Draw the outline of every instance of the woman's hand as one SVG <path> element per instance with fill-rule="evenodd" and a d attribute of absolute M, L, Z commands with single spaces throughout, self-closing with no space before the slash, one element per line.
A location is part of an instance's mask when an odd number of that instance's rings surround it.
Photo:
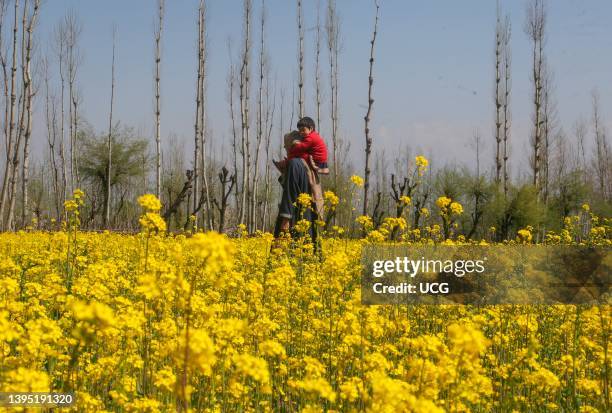
<path fill-rule="evenodd" d="M 288 232 L 290 228 L 289 221 L 289 219 L 285 218 L 281 218 L 280 229 L 281 232 Z"/>

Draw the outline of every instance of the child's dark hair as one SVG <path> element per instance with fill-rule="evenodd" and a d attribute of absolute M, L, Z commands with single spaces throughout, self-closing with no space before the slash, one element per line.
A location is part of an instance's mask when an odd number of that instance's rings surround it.
<path fill-rule="evenodd" d="M 297 128 L 306 127 L 315 130 L 315 123 L 313 119 L 309 117 L 302 117 L 297 123 Z"/>

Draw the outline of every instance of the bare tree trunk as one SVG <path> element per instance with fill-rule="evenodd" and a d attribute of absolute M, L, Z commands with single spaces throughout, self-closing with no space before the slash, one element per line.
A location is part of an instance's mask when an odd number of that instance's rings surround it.
<path fill-rule="evenodd" d="M 556 145 L 557 151 L 557 165 L 555 177 L 557 186 L 560 186 L 563 178 L 566 176 L 567 166 L 567 141 L 564 135 L 560 134 L 558 138 L 558 145 Z"/>
<path fill-rule="evenodd" d="M 542 47 L 540 41 L 537 63 L 537 68 L 534 72 L 534 74 L 537 78 L 535 90 L 535 120 L 534 127 L 535 125 L 534 142 L 534 164 L 533 168 L 534 172 L 534 184 L 538 190 L 539 194 L 541 188 L 539 184 L 540 180 L 542 155 L 541 156 L 542 134 L 542 122 L 543 124 L 542 115 Z"/>
<path fill-rule="evenodd" d="M 26 80 L 25 75 L 26 34 L 28 23 L 27 17 L 28 15 L 28 1 L 26 0 L 24 3 L 22 19 L 21 54 L 22 82 L 23 86 L 20 95 L 19 101 L 21 108 L 18 115 L 19 119 L 19 123 L 16 132 L 16 138 L 15 149 L 13 155 L 11 167 L 11 177 L 9 193 L 9 207 L 7 219 L 7 229 L 11 230 L 15 229 L 15 219 L 14 214 L 16 198 L 16 193 L 18 173 L 18 168 L 20 160 L 20 155 L 21 141 L 24 136 L 26 127 L 25 125 L 27 113 L 27 91 L 25 85 Z"/>
<path fill-rule="evenodd" d="M 7 165 L 10 158 L 9 157 L 8 147 L 9 145 L 9 132 L 8 132 L 10 100 L 9 95 L 9 81 L 7 69 L 7 60 L 5 55 L 3 34 L 4 18 L 8 4 L 6 0 L 0 0 L 0 65 L 2 66 L 4 101 L 4 109 L 5 109 L 3 125 L 4 144 Z M 0 230 L 2 226 L 2 217 L 0 214 Z M 0 205 L 2 201 L 0 198 Z"/>
<path fill-rule="evenodd" d="M 256 216 L 259 178 L 259 157 L 261 145 L 264 136 L 263 123 L 263 103 L 264 81 L 265 51 L 265 0 L 262 0 L 262 9 L 260 29 L 260 42 L 259 65 L 259 82 L 257 108 L 257 119 L 256 142 L 254 166 L 254 171 L 251 192 L 252 195 L 251 202 L 249 224 L 249 231 L 254 232 L 257 228 Z"/>
<path fill-rule="evenodd" d="M 67 196 L 69 186 L 68 183 L 69 178 L 68 169 L 73 170 L 72 164 L 68 165 L 66 160 L 65 135 L 65 127 L 64 123 L 65 117 L 64 107 L 65 99 L 65 74 L 64 70 L 66 39 L 66 32 L 64 26 L 60 24 L 56 29 L 56 41 L 58 49 L 58 61 L 60 80 L 61 91 L 60 94 L 60 157 L 62 164 L 63 197 L 64 202 Z M 70 173 L 70 177 L 72 177 L 72 173 Z M 72 178 L 70 178 L 70 182 L 72 182 Z"/>
<path fill-rule="evenodd" d="M 200 133 L 202 133 L 200 146 L 201 150 L 202 168 L 202 181 L 203 185 L 202 192 L 201 196 L 204 196 L 204 200 L 206 207 L 206 220 L 205 222 L 207 226 L 206 228 L 212 230 L 214 227 L 214 211 L 212 207 L 212 202 L 210 193 L 210 189 L 208 179 L 208 171 L 207 160 L 208 162 L 207 140 L 206 136 L 209 135 L 206 128 Z"/>
<path fill-rule="evenodd" d="M 269 116 L 269 107 L 268 109 L 266 119 L 266 125 L 269 129 L 267 130 L 270 132 L 266 134 L 265 145 L 265 164 L 264 187 L 263 212 L 262 227 L 262 231 L 268 231 L 270 219 L 269 221 L 270 212 L 269 208 L 270 198 L 270 186 L 271 182 L 270 173 L 270 146 L 271 140 L 272 120 Z"/>
<path fill-rule="evenodd" d="M 331 100 L 330 104 L 331 120 L 333 165 L 334 183 L 334 190 L 338 190 L 338 138 L 337 134 L 338 130 L 338 104 L 337 100 L 338 94 L 338 68 L 339 42 L 339 18 L 337 14 L 335 0 L 328 0 L 328 5 L 326 23 L 327 38 L 330 69 L 330 84 L 331 92 L 330 96 Z"/>
<path fill-rule="evenodd" d="M 198 196 L 200 193 L 199 177 L 200 173 L 200 142 L 201 138 L 200 131 L 200 112 L 202 109 L 202 89 L 201 85 L 203 81 L 202 64 L 203 60 L 202 56 L 203 50 L 202 28 L 204 23 L 203 20 L 203 0 L 200 0 L 198 11 L 198 63 L 196 89 L 196 110 L 195 117 L 194 154 L 194 161 L 193 184 L 194 193 L 193 202 L 193 209 L 195 210 L 199 201 Z M 198 225 L 198 218 L 196 213 L 196 220 L 194 224 Z"/>
<path fill-rule="evenodd" d="M 541 152 L 542 140 L 542 72 L 544 56 L 543 55 L 543 47 L 546 19 L 546 12 L 544 0 L 532 0 L 527 9 L 527 17 L 525 25 L 525 31 L 532 42 L 532 76 L 534 84 L 534 132 L 532 141 L 533 149 L 532 169 L 533 173 L 533 184 L 540 194 L 540 181 L 542 156 Z"/>
<path fill-rule="evenodd" d="M 270 227 L 270 209 L 269 207 L 271 191 L 270 164 L 270 156 L 271 138 L 274 122 L 274 116 L 276 105 L 276 91 L 274 89 L 272 103 L 270 103 L 270 73 L 269 69 L 266 73 L 266 99 L 265 122 L 264 126 L 266 154 L 265 165 L 265 176 L 264 199 L 263 213 L 262 230 L 267 231 Z"/>
<path fill-rule="evenodd" d="M 29 156 L 29 147 L 32 128 L 32 119 L 33 117 L 32 102 L 34 94 L 32 86 L 31 69 L 32 37 L 32 33 L 35 26 L 40 4 L 40 0 L 35 0 L 32 14 L 26 28 L 27 32 L 25 56 L 25 63 L 23 66 L 23 83 L 25 102 L 25 108 L 27 119 L 24 134 L 24 147 L 23 156 L 22 179 L 22 197 L 23 201 L 22 206 L 21 226 L 24 227 L 27 223 L 26 219 L 28 206 Z"/>
<path fill-rule="evenodd" d="M 13 152 L 18 150 L 14 149 L 15 141 L 13 134 L 15 129 L 15 115 L 16 93 L 15 86 L 17 67 L 17 44 L 18 18 L 19 0 L 15 0 L 13 34 L 12 66 L 11 69 L 11 92 L 9 118 L 8 119 L 9 125 L 7 151 L 7 160 L 0 199 L 0 224 L 3 230 L 8 228 L 5 224 L 5 217 L 6 205 L 9 193 L 9 182 L 12 178 L 12 166 L 10 161 L 10 157 Z"/>
<path fill-rule="evenodd" d="M 294 117 L 296 110 L 296 105 L 295 96 L 296 96 L 295 92 L 295 88 L 291 87 L 292 93 L 291 104 L 290 113 L 290 117 L 289 124 L 291 129 L 291 125 L 295 125 L 294 121 Z"/>
<path fill-rule="evenodd" d="M 18 111 L 18 116 L 19 120 L 16 135 L 16 142 L 15 151 L 13 155 L 9 199 L 9 206 L 7 226 L 9 230 L 15 229 L 15 219 L 14 214 L 16 199 L 16 194 L 18 174 L 18 168 L 21 157 L 20 150 L 25 131 L 26 114 L 26 87 L 24 86 L 25 78 L 24 74 L 25 70 L 26 31 L 29 0 L 27 0 L 24 3 L 22 17 L 21 42 L 20 50 L 21 58 L 21 80 L 22 86 L 20 93 L 18 107 L 22 107 Z"/>
<path fill-rule="evenodd" d="M 279 127 L 281 137 L 285 133 L 284 126 L 284 115 L 285 89 L 281 87 L 280 94 L 280 99 L 281 99 L 279 111 L 280 111 L 279 122 Z M 278 155 L 282 160 L 283 156 L 283 143 L 284 145 L 283 139 L 279 139 Z"/>
<path fill-rule="evenodd" d="M 69 126 L 70 148 L 70 158 L 72 186 L 73 191 L 78 186 L 80 181 L 79 177 L 76 146 L 76 102 L 77 98 L 75 90 L 75 83 L 77 70 L 80 59 L 78 47 L 78 39 L 82 31 L 82 27 L 73 11 L 69 11 L 66 15 L 63 22 L 63 27 L 66 50 L 66 58 L 69 92 Z"/>
<path fill-rule="evenodd" d="M 239 150 L 238 146 L 238 135 L 236 125 L 234 105 L 234 94 L 236 74 L 234 65 L 230 63 L 230 68 L 228 76 L 229 104 L 232 138 L 233 159 L 234 177 L 238 178 L 238 154 Z M 239 211 L 240 207 L 239 185 L 235 185 L 235 203 L 236 211 Z M 231 57 L 231 49 L 230 51 L 230 59 Z"/>
<path fill-rule="evenodd" d="M 66 57 L 66 41 L 67 35 L 65 27 L 61 24 L 57 29 L 57 39 L 59 50 L 58 58 L 61 89 L 61 109 L 60 128 L 62 143 L 62 147 L 65 143 L 65 89 L 65 68 L 64 68 Z M 70 154 L 70 161 L 69 165 L 70 175 L 70 192 L 74 191 L 74 171 L 73 158 Z M 66 179 L 68 182 L 68 173 Z M 71 148 L 69 148 L 71 154 Z M 67 184 L 66 188 L 68 188 Z"/>
<path fill-rule="evenodd" d="M 320 10 L 320 0 L 317 0 L 317 15 L 316 38 L 315 67 L 315 77 L 316 111 L 316 126 L 317 130 L 322 131 L 321 120 L 321 82 L 320 63 L 321 41 L 321 33 Z"/>
<path fill-rule="evenodd" d="M 155 43 L 156 47 L 155 52 L 155 94 L 156 104 L 155 111 L 156 133 L 156 195 L 159 199 L 161 195 L 161 143 L 160 120 L 160 73 L 161 51 L 161 39 L 163 20 L 164 4 L 164 0 L 158 0 L 158 25 L 155 31 Z"/>
<path fill-rule="evenodd" d="M 75 176 L 77 186 L 80 187 L 81 183 L 79 171 L 79 162 L 78 139 L 78 104 L 80 103 L 79 92 L 78 90 L 75 90 L 72 98 L 73 118 L 73 144 L 76 149 L 74 152 Z"/>
<path fill-rule="evenodd" d="M 550 170 L 551 139 L 553 140 L 556 117 L 556 109 L 553 101 L 552 92 L 552 72 L 544 65 L 542 76 L 542 137 L 544 142 L 544 146 L 542 156 L 542 194 L 546 204 L 549 196 Z"/>
<path fill-rule="evenodd" d="M 575 168 L 583 171 L 583 175 L 586 181 L 587 174 L 586 173 L 587 166 L 586 162 L 585 141 L 586 136 L 587 132 L 587 126 L 586 121 L 582 118 L 578 119 L 573 126 L 574 133 L 577 143 L 574 160 Z"/>
<path fill-rule="evenodd" d="M 68 183 L 68 168 L 66 158 L 66 151 L 64 137 L 61 129 L 60 132 L 60 158 L 62 177 L 62 197 L 61 206 L 67 197 Z M 56 123 L 57 111 L 58 110 L 54 109 L 54 119 L 55 117 L 54 127 L 56 127 Z M 63 110 L 61 110 L 61 115 L 63 114 Z M 60 124 L 62 122 L 60 119 Z"/>
<path fill-rule="evenodd" d="M 49 153 L 52 171 L 53 197 L 56 219 L 60 220 L 60 197 L 59 174 L 56 157 L 56 145 L 55 108 L 54 103 L 51 107 L 51 100 L 49 88 L 49 66 L 47 58 L 43 60 L 44 79 L 45 85 L 45 118 L 47 126 L 47 137 L 49 149 Z"/>
<path fill-rule="evenodd" d="M 373 76 L 374 54 L 374 50 L 377 33 L 378 22 L 379 18 L 379 5 L 378 0 L 374 0 L 376 11 L 374 28 L 371 41 L 369 65 L 368 88 L 368 108 L 364 118 L 365 128 L 365 161 L 364 184 L 364 192 L 363 215 L 368 215 L 369 188 L 370 186 L 370 159 L 372 143 L 372 138 L 370 134 L 369 123 L 372 109 L 374 101 L 372 93 L 372 89 L 374 80 Z"/>
<path fill-rule="evenodd" d="M 604 188 L 604 198 L 608 203 L 612 195 L 612 183 L 610 178 L 612 174 L 612 161 L 610 157 L 610 145 L 607 137 L 604 132 L 602 141 L 604 162 L 604 182 L 608 184 Z"/>
<path fill-rule="evenodd" d="M 480 151 L 481 141 L 482 139 L 479 131 L 475 130 L 473 138 L 474 140 L 474 144 L 476 155 L 476 167 L 475 172 L 477 180 L 479 180 L 481 175 L 480 172 Z"/>
<path fill-rule="evenodd" d="M 475 168 L 476 179 L 474 184 L 470 191 L 474 201 L 474 209 L 471 215 L 471 227 L 466 237 L 467 239 L 471 239 L 477 231 L 483 212 L 481 202 L 482 201 L 483 191 L 481 187 L 480 158 L 481 137 L 480 132 L 476 130 L 473 137 L 476 156 L 476 170 Z"/>
<path fill-rule="evenodd" d="M 199 29 L 199 36 L 201 39 L 201 53 L 199 54 L 201 58 L 201 74 L 200 93 L 201 99 L 200 122 L 200 145 L 201 171 L 203 187 L 203 196 L 205 197 L 206 211 L 206 221 L 207 228 L 212 230 L 214 226 L 213 219 L 213 209 L 211 203 L 210 190 L 208 182 L 207 167 L 206 136 L 207 132 L 206 123 L 206 107 L 205 102 L 206 80 L 206 38 L 205 25 L 206 23 L 205 6 L 202 1 L 201 10 L 201 18 L 202 24 Z"/>
<path fill-rule="evenodd" d="M 298 34 L 298 85 L 299 90 L 298 97 L 298 102 L 299 118 L 304 117 L 304 49 L 304 39 L 303 16 L 302 0 L 297 0 L 297 12 Z"/>
<path fill-rule="evenodd" d="M 218 175 L 220 181 L 221 187 L 221 205 L 215 198 L 213 201 L 219 212 L 219 226 L 218 230 L 221 234 L 224 230 L 226 213 L 228 204 L 227 200 L 232 190 L 236 183 L 236 175 L 232 175 L 228 178 L 229 171 L 224 167 L 223 167 L 221 172 Z M 228 183 L 230 183 L 230 187 L 226 189 Z"/>
<path fill-rule="evenodd" d="M 249 134 L 249 82 L 250 84 L 249 71 L 250 43 L 250 24 L 252 0 L 244 0 L 244 46 L 242 56 L 242 63 L 240 73 L 240 100 L 241 122 L 242 156 L 242 164 L 243 170 L 242 172 L 241 197 L 239 217 L 239 223 L 244 223 L 247 216 L 248 202 L 247 194 L 249 192 L 250 172 L 250 157 Z"/>
<path fill-rule="evenodd" d="M 266 146 L 265 144 L 266 152 L 265 172 L 264 179 L 264 191 L 263 210 L 262 231 L 268 231 L 270 227 L 270 209 L 271 183 L 271 178 L 269 162 L 270 162 L 270 139 L 266 139 Z"/>
<path fill-rule="evenodd" d="M 501 12 L 498 0 L 497 5 L 497 13 L 495 37 L 495 139 L 496 143 L 495 160 L 495 181 L 499 186 L 501 182 L 502 162 L 502 150 L 501 146 L 502 140 L 501 132 L 502 124 L 502 100 L 501 73 L 502 47 L 503 29 L 501 19 Z"/>
<path fill-rule="evenodd" d="M 592 93 L 593 124 L 595 143 L 595 168 L 597 180 L 597 184 L 599 192 L 604 199 L 606 199 L 606 193 L 607 165 L 609 162 L 607 155 L 607 146 L 606 137 L 601 124 L 599 104 L 599 94 L 595 89 Z"/>
<path fill-rule="evenodd" d="M 504 197 L 507 197 L 509 186 L 509 174 L 508 167 L 509 153 L 508 142 L 510 135 L 511 114 L 510 109 L 511 73 L 511 55 L 510 46 L 511 28 L 509 16 L 506 16 L 504 25 L 503 48 L 504 74 L 503 113 L 504 124 L 503 127 L 503 170 L 504 192 Z"/>
<path fill-rule="evenodd" d="M 114 96 L 115 76 L 115 58 L 116 36 L 116 27 L 113 27 L 112 52 L 111 81 L 110 109 L 109 114 L 109 124 L 107 146 L 107 153 L 108 159 L 106 189 L 105 193 L 104 222 L 104 226 L 109 229 L 110 223 L 110 211 L 111 189 L 112 156 L 112 125 Z"/>

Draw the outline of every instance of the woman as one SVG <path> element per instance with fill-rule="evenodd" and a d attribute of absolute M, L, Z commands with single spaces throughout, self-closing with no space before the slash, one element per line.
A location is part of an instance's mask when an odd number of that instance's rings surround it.
<path fill-rule="evenodd" d="M 323 200 L 322 197 L 322 191 L 319 178 L 315 167 L 307 162 L 302 158 L 293 158 L 287 160 L 281 178 L 281 183 L 283 188 L 278 216 L 276 222 L 274 233 L 275 238 L 279 238 L 283 232 L 289 232 L 293 236 L 297 235 L 291 230 L 300 219 L 307 219 L 310 223 L 309 231 L 312 241 L 316 246 L 316 219 L 322 219 Z M 297 199 L 301 193 L 306 193 L 311 195 L 314 201 L 310 207 L 302 212 L 297 204 Z M 304 137 L 297 131 L 293 131 L 284 136 L 284 147 L 288 153 L 294 141 Z"/>
<path fill-rule="evenodd" d="M 311 194 L 311 188 L 308 176 L 309 172 L 305 162 L 299 158 L 289 160 L 281 183 L 283 187 L 279 211 L 274 233 L 275 238 L 280 237 L 283 232 L 293 232 L 291 230 L 300 219 L 306 219 L 311 223 L 310 228 L 310 234 L 314 242 L 316 236 L 314 228 L 316 216 L 311 207 L 301 211 L 297 203 L 297 199 L 301 193 Z"/>

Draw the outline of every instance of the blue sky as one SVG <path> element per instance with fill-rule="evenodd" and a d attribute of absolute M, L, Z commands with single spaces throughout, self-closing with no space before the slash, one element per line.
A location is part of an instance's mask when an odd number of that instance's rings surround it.
<path fill-rule="evenodd" d="M 473 156 L 468 144 L 475 130 L 479 130 L 485 144 L 482 162 L 491 165 L 493 145 L 493 93 L 495 0 L 456 1 L 452 0 L 421 1 L 381 0 L 380 25 L 376 47 L 374 99 L 372 127 L 376 150 L 383 150 L 390 159 L 398 153 L 398 147 L 409 146 L 416 152 L 432 157 L 437 165 L 449 161 L 472 162 Z M 84 24 L 81 42 L 84 58 L 78 74 L 78 83 L 83 95 L 83 114 L 98 132 L 107 127 L 110 86 L 111 29 L 116 22 L 118 30 L 115 118 L 140 130 L 145 136 L 153 138 L 153 26 L 156 14 L 156 0 L 108 0 L 102 1 L 46 0 L 41 11 L 39 37 L 46 38 L 68 9 L 72 8 Z M 599 89 L 604 118 L 608 128 L 612 127 L 612 24 L 612 2 L 605 0 L 549 0 L 546 52 L 553 73 L 560 124 L 568 136 L 572 137 L 572 126 L 579 117 L 589 117 L 591 112 L 590 93 L 595 86 Z M 198 0 L 167 0 L 163 39 L 162 74 L 162 137 L 173 135 L 184 142 L 189 153 L 193 131 L 196 58 L 196 15 Z M 366 110 L 369 45 L 374 15 L 373 0 L 337 0 L 341 23 L 342 49 L 340 59 L 340 133 L 352 143 L 350 153 L 356 167 L 362 163 L 364 142 L 363 119 Z M 208 0 L 208 114 L 217 150 L 221 152 L 230 139 L 226 79 L 229 63 L 227 43 L 231 38 L 236 58 L 242 29 L 242 2 L 238 0 Z M 519 162 L 526 163 L 527 141 L 531 113 L 530 46 L 523 29 L 525 1 L 501 1 L 503 10 L 510 15 L 512 26 L 512 159 L 516 171 Z M 297 76 L 297 33 L 295 1 L 267 0 L 268 17 L 267 40 L 277 91 L 285 87 L 286 100 L 290 100 Z M 316 20 L 317 0 L 304 0 L 306 33 L 306 111 L 314 114 L 314 27 Z M 331 146 L 329 111 L 326 103 L 320 130 Z M 254 51 L 258 43 L 258 19 L 261 1 L 255 0 Z M 327 53 L 322 52 L 325 98 L 328 102 Z M 34 131 L 43 146 L 45 127 L 39 121 Z M 323 19 L 327 1 L 321 0 Z M 43 38 L 42 52 L 48 49 Z M 280 130 L 273 138 L 280 140 Z"/>

